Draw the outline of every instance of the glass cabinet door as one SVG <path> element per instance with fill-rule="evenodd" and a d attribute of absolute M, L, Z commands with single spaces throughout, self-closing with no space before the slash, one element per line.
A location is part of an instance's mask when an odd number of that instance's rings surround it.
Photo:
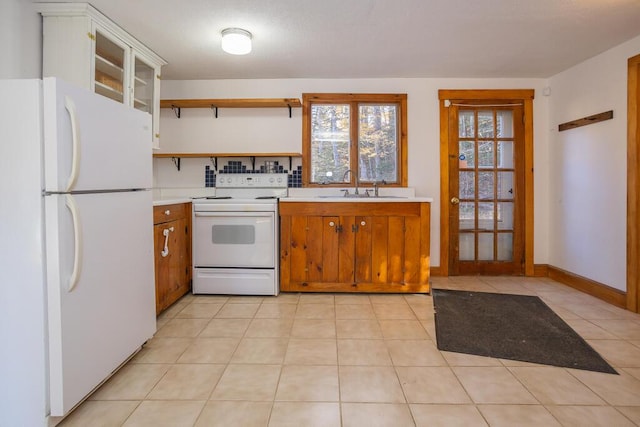
<path fill-rule="evenodd" d="M 133 71 L 133 103 L 134 108 L 144 111 L 152 115 L 153 127 L 152 139 L 154 148 L 159 148 L 159 87 L 159 69 L 148 63 L 134 52 L 133 57 L 134 68 Z"/>
<path fill-rule="evenodd" d="M 155 77 L 154 79 L 155 69 L 136 56 L 135 58 L 134 71 L 134 108 L 153 114 L 153 100 Z"/>
<path fill-rule="evenodd" d="M 95 92 L 118 102 L 123 103 L 127 103 L 126 91 L 127 87 L 125 75 L 127 48 L 106 37 L 98 28 L 95 32 L 95 73 L 94 77 L 95 87 Z"/>

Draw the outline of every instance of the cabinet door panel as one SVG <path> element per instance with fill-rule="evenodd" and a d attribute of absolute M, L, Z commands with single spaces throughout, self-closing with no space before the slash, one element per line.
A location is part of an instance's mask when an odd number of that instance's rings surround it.
<path fill-rule="evenodd" d="M 323 222 L 324 218 L 317 216 L 307 217 L 306 237 L 307 255 L 306 264 L 307 262 L 307 273 L 306 280 L 311 281 L 323 281 L 324 274 L 323 269 L 324 265 L 323 260 L 323 251 L 325 243 L 325 235 Z"/>
<path fill-rule="evenodd" d="M 307 217 L 299 216 L 293 216 L 291 219 L 291 249 L 290 254 L 291 264 L 291 282 L 305 282 L 307 278 L 306 268 L 307 270 L 307 244 L 306 240 L 307 234 Z"/>
<path fill-rule="evenodd" d="M 339 227 L 339 217 L 322 217 L 322 231 L 321 236 L 315 233 L 309 236 L 315 241 L 317 240 L 322 243 L 322 250 L 317 256 L 318 262 L 320 266 L 321 282 L 334 282 L 338 281 L 339 263 L 339 240 L 340 236 Z"/>
<path fill-rule="evenodd" d="M 378 284 L 388 282 L 388 264 L 387 260 L 388 248 L 388 217 L 377 216 L 379 217 L 371 217 L 370 221 L 372 224 L 372 248 L 371 252 L 372 266 L 372 282 Z"/>
<path fill-rule="evenodd" d="M 398 216 L 392 216 L 388 218 L 388 251 L 387 255 L 388 271 L 388 281 L 394 283 L 399 283 L 403 282 L 404 276 L 403 272 L 404 264 L 404 243 L 405 239 L 404 232 L 404 217 Z"/>
<path fill-rule="evenodd" d="M 355 233 L 355 282 L 360 283 L 369 283 L 373 280 L 371 276 L 372 272 L 371 254 L 372 248 L 372 230 L 371 217 L 356 217 L 356 222 L 358 229 L 357 233 Z"/>
<path fill-rule="evenodd" d="M 348 217 L 340 217 L 340 223 L 339 254 L 338 258 L 339 263 L 338 282 L 351 283 L 354 281 L 354 260 L 355 230 L 355 217 L 350 216 Z"/>
<path fill-rule="evenodd" d="M 420 242 L 421 238 L 420 229 L 421 231 L 420 217 L 415 217 L 405 217 L 404 221 L 405 225 L 404 236 L 404 283 L 418 283 L 420 279 Z"/>

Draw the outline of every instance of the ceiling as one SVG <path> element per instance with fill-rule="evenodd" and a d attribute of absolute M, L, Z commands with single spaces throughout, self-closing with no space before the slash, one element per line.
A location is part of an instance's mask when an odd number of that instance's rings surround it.
<path fill-rule="evenodd" d="M 530 77 L 547 78 L 640 34 L 640 0 L 183 0 L 88 0 L 91 4 L 165 59 L 169 64 L 162 69 L 163 79 L 348 78 L 421 77 L 475 77 L 479 78 Z M 245 56 L 232 56 L 220 50 L 220 31 L 228 27 L 240 27 L 253 33 L 253 52 Z"/>

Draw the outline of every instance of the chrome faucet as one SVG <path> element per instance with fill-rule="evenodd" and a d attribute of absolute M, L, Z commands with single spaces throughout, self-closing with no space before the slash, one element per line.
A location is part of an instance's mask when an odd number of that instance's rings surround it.
<path fill-rule="evenodd" d="M 359 187 L 358 176 L 356 176 L 355 179 L 355 190 L 354 194 L 357 195 L 359 194 Z M 343 174 L 342 180 L 343 182 L 346 180 L 347 174 L 351 173 L 351 174 L 353 173 L 351 169 L 349 169 Z"/>

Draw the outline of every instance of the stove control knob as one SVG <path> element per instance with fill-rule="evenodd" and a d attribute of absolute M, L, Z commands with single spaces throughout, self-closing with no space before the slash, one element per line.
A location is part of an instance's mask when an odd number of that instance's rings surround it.
<path fill-rule="evenodd" d="M 227 178 L 227 183 L 231 183 L 232 182 L 232 178 L 230 177 Z"/>
<path fill-rule="evenodd" d="M 277 180 L 278 183 L 281 183 L 282 182 L 282 178 L 280 177 L 278 177 Z"/>
<path fill-rule="evenodd" d="M 272 183 L 274 182 L 274 178 L 272 176 L 270 179 L 269 177 L 269 182 Z"/>

